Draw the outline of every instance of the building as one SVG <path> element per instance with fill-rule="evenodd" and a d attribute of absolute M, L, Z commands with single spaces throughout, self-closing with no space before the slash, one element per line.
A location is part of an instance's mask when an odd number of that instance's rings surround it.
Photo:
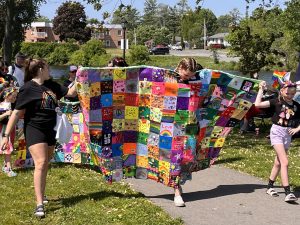
<path fill-rule="evenodd" d="M 215 45 L 213 46 L 221 48 L 225 47 L 229 47 L 230 45 L 225 39 L 225 37 L 230 33 L 218 33 L 216 34 L 211 36 L 207 38 L 207 44 L 208 46 Z"/>
<path fill-rule="evenodd" d="M 104 25 L 100 27 L 96 25 L 88 25 L 92 30 L 92 35 L 91 33 L 92 38 L 103 41 L 105 47 L 108 48 L 121 48 L 121 42 L 123 38 L 123 30 L 121 25 L 119 24 L 102 24 Z M 127 48 L 129 47 L 127 46 L 126 46 Z"/>
<path fill-rule="evenodd" d="M 31 22 L 31 27 L 26 30 L 25 33 L 25 42 L 59 42 L 59 36 L 54 34 L 53 29 L 52 30 L 53 25 L 52 23 L 44 22 L 33 22 L 32 24 Z"/>

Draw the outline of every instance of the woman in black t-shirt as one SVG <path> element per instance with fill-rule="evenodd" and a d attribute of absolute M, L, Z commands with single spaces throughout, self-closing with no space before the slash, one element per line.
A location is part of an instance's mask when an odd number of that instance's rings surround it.
<path fill-rule="evenodd" d="M 41 217 L 45 216 L 43 203 L 47 202 L 45 195 L 46 178 L 48 169 L 48 161 L 52 158 L 55 144 L 55 133 L 54 128 L 56 124 L 56 108 L 58 107 L 57 102 L 63 96 L 76 96 L 75 85 L 69 89 L 57 83 L 50 79 L 48 64 L 43 60 L 32 60 L 30 59 L 26 62 L 24 84 L 20 89 L 17 97 L 15 109 L 12 114 L 8 122 L 0 147 L 1 149 L 5 148 L 8 142 L 8 138 L 19 118 L 24 115 L 24 130 L 26 145 L 30 152 L 34 161 L 35 166 L 34 177 L 34 186 L 37 204 L 35 215 Z"/>
<path fill-rule="evenodd" d="M 274 196 L 278 196 L 278 194 L 275 190 L 273 185 L 280 170 L 281 176 L 281 181 L 284 188 L 286 196 L 285 199 L 286 202 L 293 202 L 297 201 L 297 199 L 290 189 L 288 178 L 288 159 L 287 152 L 291 142 L 291 136 L 300 131 L 299 118 L 300 120 L 300 107 L 299 103 L 295 102 L 293 99 L 296 93 L 296 85 L 290 82 L 284 84 L 280 91 L 279 99 L 273 99 L 265 101 L 262 101 L 263 90 L 266 88 L 266 82 L 263 81 L 260 85 L 260 88 L 255 102 L 255 106 L 259 108 L 266 108 L 271 107 L 271 109 L 274 113 L 272 119 L 273 124 L 271 128 L 270 135 L 271 144 L 275 150 L 276 154 L 273 167 L 269 178 L 269 182 L 267 190 L 267 194 Z"/>

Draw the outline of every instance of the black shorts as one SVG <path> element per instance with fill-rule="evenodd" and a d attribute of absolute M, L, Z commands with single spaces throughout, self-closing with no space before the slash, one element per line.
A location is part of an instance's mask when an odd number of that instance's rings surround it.
<path fill-rule="evenodd" d="M 42 143 L 47 143 L 49 147 L 50 146 L 54 146 L 56 142 L 55 135 L 56 137 L 56 131 L 55 131 L 52 129 L 43 130 L 30 126 L 26 126 L 26 127 L 24 130 L 25 140 L 27 148 L 35 144 Z"/>

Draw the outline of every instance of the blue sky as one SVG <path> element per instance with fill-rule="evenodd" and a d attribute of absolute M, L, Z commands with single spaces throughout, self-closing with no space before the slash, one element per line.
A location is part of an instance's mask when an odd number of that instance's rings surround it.
<path fill-rule="evenodd" d="M 218 16 L 226 14 L 233 9 L 236 8 L 243 14 L 245 13 L 246 5 L 245 0 L 204 0 L 203 7 L 212 10 L 215 15 Z M 120 0 L 103 0 L 104 4 L 102 10 L 98 12 L 93 9 L 93 6 L 87 4 L 82 0 L 77 0 L 85 6 L 86 15 L 90 18 L 95 18 L 102 19 L 102 13 L 105 11 L 112 13 L 120 3 Z M 57 8 L 65 1 L 63 0 L 47 0 L 47 4 L 42 5 L 40 11 L 40 15 L 46 16 L 51 19 L 55 16 Z M 123 4 L 126 5 L 130 4 L 134 7 L 138 9 L 141 13 L 143 12 L 144 2 L 143 0 L 122 0 Z M 177 0 L 159 0 L 156 2 L 166 4 L 172 6 L 178 2 Z M 256 3 L 250 3 L 250 11 L 257 7 L 261 0 L 256 0 Z M 196 0 L 188 0 L 189 6 L 194 9 Z M 277 2 L 283 7 L 284 0 L 274 0 Z"/>

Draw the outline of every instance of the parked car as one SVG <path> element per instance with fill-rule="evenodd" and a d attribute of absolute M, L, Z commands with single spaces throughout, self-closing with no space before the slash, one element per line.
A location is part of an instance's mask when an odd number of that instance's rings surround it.
<path fill-rule="evenodd" d="M 170 48 L 173 50 L 177 50 L 182 51 L 183 50 L 181 45 L 174 45 Z"/>
<path fill-rule="evenodd" d="M 150 54 L 157 55 L 162 55 L 169 54 L 169 48 L 167 47 L 153 47 L 153 48 L 149 50 Z"/>

